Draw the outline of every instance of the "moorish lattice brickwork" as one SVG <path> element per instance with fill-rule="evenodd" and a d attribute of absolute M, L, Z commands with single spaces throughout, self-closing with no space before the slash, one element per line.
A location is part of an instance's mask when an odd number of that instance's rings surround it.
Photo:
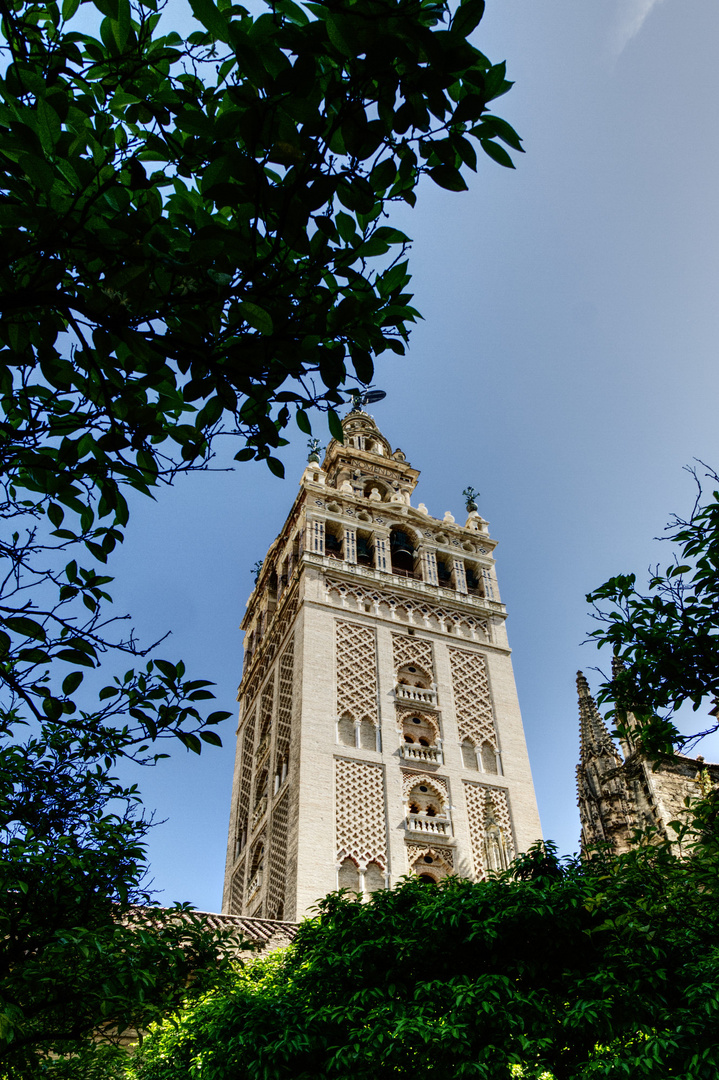
<path fill-rule="evenodd" d="M 363 869 L 372 862 L 376 862 L 383 870 L 387 864 L 385 798 L 383 770 L 381 766 L 339 758 L 335 760 L 336 824 L 336 859 L 339 864 L 346 858 L 354 860 Z"/>
<path fill-rule="evenodd" d="M 361 624 L 337 621 L 336 628 L 337 710 L 340 717 L 346 715 L 358 720 L 366 718 L 377 724 L 377 687 L 375 631 L 370 627 Z"/>
<path fill-rule="evenodd" d="M 399 672 L 403 667 L 417 666 L 425 672 L 434 680 L 434 668 L 431 641 L 406 635 L 392 634 L 392 641 L 395 670 Z"/>
<path fill-rule="evenodd" d="M 496 750 L 496 736 L 491 698 L 489 689 L 485 658 L 482 655 L 456 649 L 449 650 L 456 715 L 460 739 L 470 738 L 480 744 L 487 740 Z"/>
<path fill-rule="evenodd" d="M 451 873 L 478 879 L 499 868 L 541 836 L 495 569 L 495 542 L 474 505 L 463 522 L 448 511 L 436 518 L 412 498 L 419 476 L 400 449 L 393 449 L 368 413 L 354 409 L 343 419 L 344 444 L 332 440 L 322 462 L 312 454 L 282 531 L 268 549 L 243 621 L 245 649 L 223 908 L 241 918 L 294 920 L 310 912 L 318 899 L 338 886 L 363 895 L 392 886 L 408 872 L 434 883 Z M 459 491 L 465 474 L 453 482 Z"/>

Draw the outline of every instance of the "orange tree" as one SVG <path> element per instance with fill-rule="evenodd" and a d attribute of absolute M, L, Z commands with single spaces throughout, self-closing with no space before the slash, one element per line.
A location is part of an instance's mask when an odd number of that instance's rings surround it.
<path fill-rule="evenodd" d="M 219 741 L 209 685 L 137 639 L 110 609 L 108 560 L 126 532 L 129 491 L 148 494 L 183 470 L 205 467 L 220 432 L 237 437 L 239 461 L 257 457 L 281 474 L 277 451 L 291 417 L 308 434 L 310 408 L 324 408 L 335 435 L 341 388 L 371 381 L 375 357 L 402 351 L 414 318 L 404 237 L 385 216 L 394 200 L 414 204 L 422 175 L 451 190 L 462 191 L 481 151 L 506 167 L 519 138 L 488 106 L 509 88 L 504 72 L 466 40 L 483 16 L 483 0 L 466 0 L 454 9 L 429 0 L 337 0 L 305 4 L 276 0 L 253 13 L 229 0 L 191 0 L 194 28 L 183 37 L 163 22 L 159 0 L 0 0 L 0 235 L 0 514 L 6 526 L 0 544 L 0 904 L 0 1071 L 17 1076 L 74 1067 L 87 1076 L 100 998 L 117 1023 L 142 1023 L 184 985 L 185 956 L 178 954 L 176 980 L 160 935 L 127 943 L 117 921 L 132 903 L 145 902 L 143 838 L 148 825 L 135 791 L 114 778 L 123 758 L 153 764 L 161 755 L 157 740 L 178 738 L 193 752 Z"/>
<path fill-rule="evenodd" d="M 154 1030 L 127 1071 L 132 1080 L 304 1080 L 401 1077 L 562 1080 L 676 1077 L 711 1080 L 719 1067 L 716 1026 L 719 1015 L 719 918 L 716 845 L 705 837 L 700 852 L 683 862 L 674 857 L 668 845 L 651 843 L 615 860 L 599 855 L 587 863 L 557 860 L 550 847 L 537 846 L 500 877 L 479 883 L 449 878 L 437 887 L 412 878 L 392 891 L 374 893 L 366 903 L 337 893 L 321 902 L 319 917 L 302 925 L 295 944 L 284 953 L 241 969 L 232 988 L 210 994 Z M 716 806 L 706 805 L 702 825 L 716 813 Z"/>

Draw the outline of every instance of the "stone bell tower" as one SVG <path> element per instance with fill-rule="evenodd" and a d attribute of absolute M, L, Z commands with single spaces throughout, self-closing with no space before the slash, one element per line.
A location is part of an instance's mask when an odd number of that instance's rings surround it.
<path fill-rule="evenodd" d="M 409 872 L 434 882 L 451 873 L 477 880 L 506 864 L 541 834 L 505 628 L 506 610 L 499 599 L 491 539 L 486 522 L 473 509 L 462 526 L 447 512 L 441 521 L 410 501 L 419 476 L 399 449 L 393 451 L 370 415 L 356 408 L 343 420 L 344 445 L 332 440 L 322 463 L 312 454 L 286 523 L 266 555 L 244 619 L 245 651 L 223 906 L 225 913 L 289 920 L 302 918 L 319 898 L 340 886 L 363 893 L 391 886 Z"/>

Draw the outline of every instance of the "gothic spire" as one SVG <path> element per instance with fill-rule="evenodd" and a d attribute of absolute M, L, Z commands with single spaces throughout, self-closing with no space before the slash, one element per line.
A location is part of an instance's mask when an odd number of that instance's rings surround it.
<path fill-rule="evenodd" d="M 579 671 L 577 675 L 577 682 L 580 722 L 580 755 L 581 763 L 585 764 L 592 758 L 608 754 L 622 763 L 608 729 L 602 717 L 590 692 L 588 684 L 583 672 Z"/>

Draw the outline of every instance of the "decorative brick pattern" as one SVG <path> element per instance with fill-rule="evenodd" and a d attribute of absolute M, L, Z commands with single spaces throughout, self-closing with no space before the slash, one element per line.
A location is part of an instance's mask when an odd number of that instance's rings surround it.
<path fill-rule="evenodd" d="M 357 623 L 337 621 L 336 626 L 337 715 L 341 717 L 348 714 L 356 721 L 368 717 L 376 726 L 378 722 L 376 648 L 374 628 Z"/>
<path fill-rule="evenodd" d="M 286 793 L 279 801 L 272 811 L 269 865 L 269 876 L 267 894 L 267 917 L 280 919 L 284 917 L 285 895 L 286 863 L 289 809 L 289 793 Z"/>
<path fill-rule="evenodd" d="M 471 640 L 491 641 L 491 628 L 488 620 L 399 595 L 359 583 L 334 580 L 328 577 L 326 581 L 329 597 L 336 596 L 344 607 L 349 607 L 353 601 L 357 610 L 363 610 L 366 602 L 372 603 L 375 614 L 384 614 L 381 609 L 385 607 L 390 618 L 404 617 L 410 624 L 430 630 L 444 630 L 451 624 L 456 634 L 461 634 Z"/>
<path fill-rule="evenodd" d="M 486 877 L 488 870 L 492 869 L 488 851 L 488 832 L 500 830 L 504 856 L 503 861 L 506 866 L 515 857 L 515 848 L 512 833 L 508 796 L 504 789 L 463 781 L 467 806 L 470 836 L 476 881 Z"/>
<path fill-rule="evenodd" d="M 275 756 L 276 763 L 281 759 L 288 759 L 292 716 L 292 695 L 294 664 L 294 638 L 291 638 L 282 654 L 279 665 L 278 712 L 277 741 Z"/>
<path fill-rule="evenodd" d="M 242 911 L 244 894 L 244 886 L 245 864 L 244 860 L 233 873 L 231 883 L 229 914 L 236 915 L 242 915 Z"/>
<path fill-rule="evenodd" d="M 248 705 L 252 704 L 259 687 L 276 655 L 281 642 L 292 625 L 298 609 L 298 590 L 295 586 L 291 593 L 285 593 L 282 600 L 269 625 L 269 632 L 257 647 L 249 670 L 252 674 L 248 682 L 244 676 L 240 688 L 240 693 L 245 699 Z"/>
<path fill-rule="evenodd" d="M 414 665 L 422 669 L 434 683 L 435 679 L 432 652 L 432 646 L 430 641 L 403 634 L 392 634 L 392 640 L 395 671 L 406 665 Z"/>
<path fill-rule="evenodd" d="M 241 765 L 236 840 L 244 846 L 248 838 L 251 797 L 251 787 L 255 722 L 256 717 L 254 713 L 247 720 L 243 736 Z"/>
<path fill-rule="evenodd" d="M 385 871 L 387 867 L 386 826 L 385 807 L 384 776 L 383 767 L 359 761 L 337 758 L 335 762 L 336 848 L 338 864 L 348 857 L 353 858 L 361 868 L 365 868 L 374 860 Z"/>
<path fill-rule="evenodd" d="M 267 749 L 266 742 L 270 736 L 272 728 L 274 698 L 275 678 L 273 673 L 262 693 L 260 707 L 260 718 L 257 753 L 264 755 L 265 750 Z"/>
<path fill-rule="evenodd" d="M 457 723 L 460 742 L 469 737 L 478 746 L 487 741 L 496 752 L 497 746 L 492 707 L 487 675 L 485 658 L 481 654 L 450 648 L 449 652 Z"/>

